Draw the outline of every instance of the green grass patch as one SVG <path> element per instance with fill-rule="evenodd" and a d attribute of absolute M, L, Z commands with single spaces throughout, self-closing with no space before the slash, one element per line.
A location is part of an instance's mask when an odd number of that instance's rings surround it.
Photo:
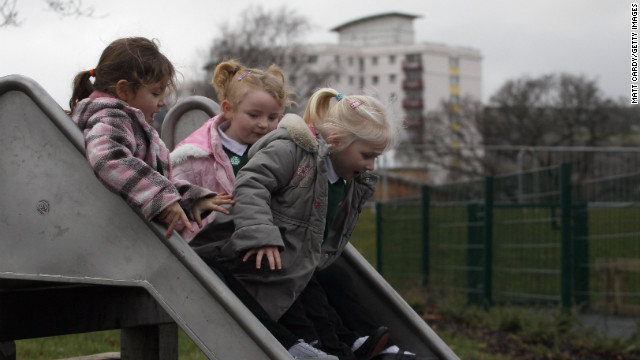
<path fill-rule="evenodd" d="M 16 340 L 16 351 L 17 359 L 24 360 L 57 359 L 120 351 L 120 330 L 104 331 L 49 337 L 20 340 Z M 178 331 L 178 348 L 180 360 L 206 360 L 208 359 L 189 337 L 180 329 Z"/>

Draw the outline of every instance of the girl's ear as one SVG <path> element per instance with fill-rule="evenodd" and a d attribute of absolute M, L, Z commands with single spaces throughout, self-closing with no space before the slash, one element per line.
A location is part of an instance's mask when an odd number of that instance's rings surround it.
<path fill-rule="evenodd" d="M 121 79 L 116 83 L 115 88 L 115 94 L 117 98 L 124 101 L 128 101 L 128 99 L 132 90 L 131 89 L 127 80 Z"/>
<path fill-rule="evenodd" d="M 225 118 L 229 119 L 230 114 L 231 116 L 232 108 L 230 102 L 226 99 L 222 101 L 222 102 L 220 105 Z"/>
<path fill-rule="evenodd" d="M 333 149 L 338 148 L 341 143 L 341 141 L 340 132 L 336 131 L 335 131 L 331 133 L 330 133 L 327 140 L 328 144 L 332 146 Z"/>

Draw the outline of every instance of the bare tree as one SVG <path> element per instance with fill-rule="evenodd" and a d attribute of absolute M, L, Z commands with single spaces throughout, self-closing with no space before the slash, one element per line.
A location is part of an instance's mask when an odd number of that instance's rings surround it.
<path fill-rule="evenodd" d="M 16 10 L 16 4 L 17 0 L 0 0 L 0 27 L 9 26 L 17 26 L 18 22 L 17 18 L 19 13 Z"/>
<path fill-rule="evenodd" d="M 210 49 L 202 78 L 187 85 L 186 93 L 203 95 L 217 99 L 210 83 L 215 67 L 220 62 L 232 59 L 239 61 L 246 66 L 265 68 L 274 63 L 282 68 L 286 75 L 287 81 L 294 91 L 298 105 L 304 107 L 307 98 L 318 85 L 324 82 L 335 73 L 329 69 L 320 69 L 310 66 L 309 61 L 310 56 L 305 49 L 303 41 L 312 28 L 307 18 L 284 6 L 274 9 L 266 9 L 260 6 L 251 5 L 242 11 L 234 24 L 224 23 L 219 26 L 219 35 L 214 39 Z M 297 107 L 289 110 L 296 112 Z"/>
<path fill-rule="evenodd" d="M 578 147 L 638 146 L 640 142 L 636 134 L 640 124 L 640 110 L 604 97 L 595 81 L 584 77 L 568 74 L 546 75 L 535 78 L 524 77 L 507 81 L 490 99 L 488 106 L 484 106 L 469 98 L 463 98 L 456 104 L 444 102 L 439 110 L 427 114 L 420 130 L 422 134 L 420 146 L 401 147 L 397 154 L 398 160 L 403 163 L 414 163 L 429 169 L 431 177 L 445 182 L 518 171 L 523 149 L 546 147 Z M 624 157 L 603 160 L 592 152 L 585 151 L 572 158 L 576 180 L 589 177 L 599 161 L 624 162 Z M 558 164 L 558 152 L 537 151 L 526 153 L 529 165 L 538 167 Z"/>
<path fill-rule="evenodd" d="M 93 7 L 85 7 L 82 2 L 82 0 L 43 0 L 49 9 L 62 16 L 85 16 L 89 17 L 93 16 L 94 11 Z M 0 0 L 0 27 L 11 26 L 19 26 L 20 22 L 18 18 L 19 14 L 16 9 L 18 0 Z"/>
<path fill-rule="evenodd" d="M 491 169 L 491 164 L 485 163 L 484 151 L 481 133 L 484 122 L 483 106 L 480 102 L 469 97 L 463 97 L 455 104 L 448 101 L 443 101 L 438 110 L 427 113 L 421 127 L 418 131 L 422 134 L 419 140 L 420 145 L 408 146 L 400 146 L 396 151 L 396 160 L 402 163 L 429 169 L 430 176 L 434 182 L 454 181 L 477 177 L 487 173 L 493 173 L 497 170 Z"/>

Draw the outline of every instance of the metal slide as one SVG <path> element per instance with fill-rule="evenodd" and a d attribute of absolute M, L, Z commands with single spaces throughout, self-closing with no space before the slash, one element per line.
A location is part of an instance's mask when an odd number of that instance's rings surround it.
<path fill-rule="evenodd" d="M 42 282 L 127 286 L 144 288 L 191 338 L 210 359 L 292 359 L 289 354 L 177 234 L 166 240 L 161 228 L 142 219 L 119 197 L 108 190 L 95 176 L 84 155 L 84 142 L 81 132 L 55 101 L 35 82 L 25 77 L 12 75 L 0 78 L 0 253 L 0 282 L 24 283 Z"/>
<path fill-rule="evenodd" d="M 95 176 L 84 155 L 84 142 L 81 132 L 53 99 L 33 79 L 13 75 L 0 78 L 0 239 L 0 286 L 2 281 L 108 285 L 144 288 L 210 359 L 292 359 L 288 353 L 255 318 L 178 235 L 164 239 L 164 229 L 143 219 L 120 198 L 105 188 Z M 355 291 L 363 297 L 365 305 L 378 320 L 390 328 L 399 346 L 414 351 L 428 359 L 459 359 L 452 351 L 350 244 L 341 260 L 358 284 Z M 211 115 L 202 111 L 203 122 Z"/>

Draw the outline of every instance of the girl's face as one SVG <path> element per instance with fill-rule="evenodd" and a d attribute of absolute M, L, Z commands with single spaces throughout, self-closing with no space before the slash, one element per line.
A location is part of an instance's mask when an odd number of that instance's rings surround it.
<path fill-rule="evenodd" d="M 225 132 L 227 136 L 241 144 L 250 145 L 254 143 L 263 136 L 276 128 L 281 117 L 282 108 L 273 96 L 263 90 L 252 89 L 247 92 L 242 100 L 234 110 L 226 99 L 222 103 L 222 108 L 225 118 L 230 119 L 230 125 Z"/>
<path fill-rule="evenodd" d="M 135 91 L 129 87 L 123 91 L 124 94 L 119 93 L 118 97 L 126 102 L 131 106 L 137 108 L 143 112 L 146 122 L 150 124 L 154 121 L 153 115 L 160 111 L 161 108 L 165 106 L 165 101 L 164 96 L 167 85 L 166 80 L 140 87 Z"/>
<path fill-rule="evenodd" d="M 330 153 L 330 158 L 334 169 L 339 177 L 345 180 L 352 180 L 365 172 L 374 170 L 375 159 L 382 154 L 383 148 L 377 147 L 361 140 L 356 140 L 342 150 Z"/>

